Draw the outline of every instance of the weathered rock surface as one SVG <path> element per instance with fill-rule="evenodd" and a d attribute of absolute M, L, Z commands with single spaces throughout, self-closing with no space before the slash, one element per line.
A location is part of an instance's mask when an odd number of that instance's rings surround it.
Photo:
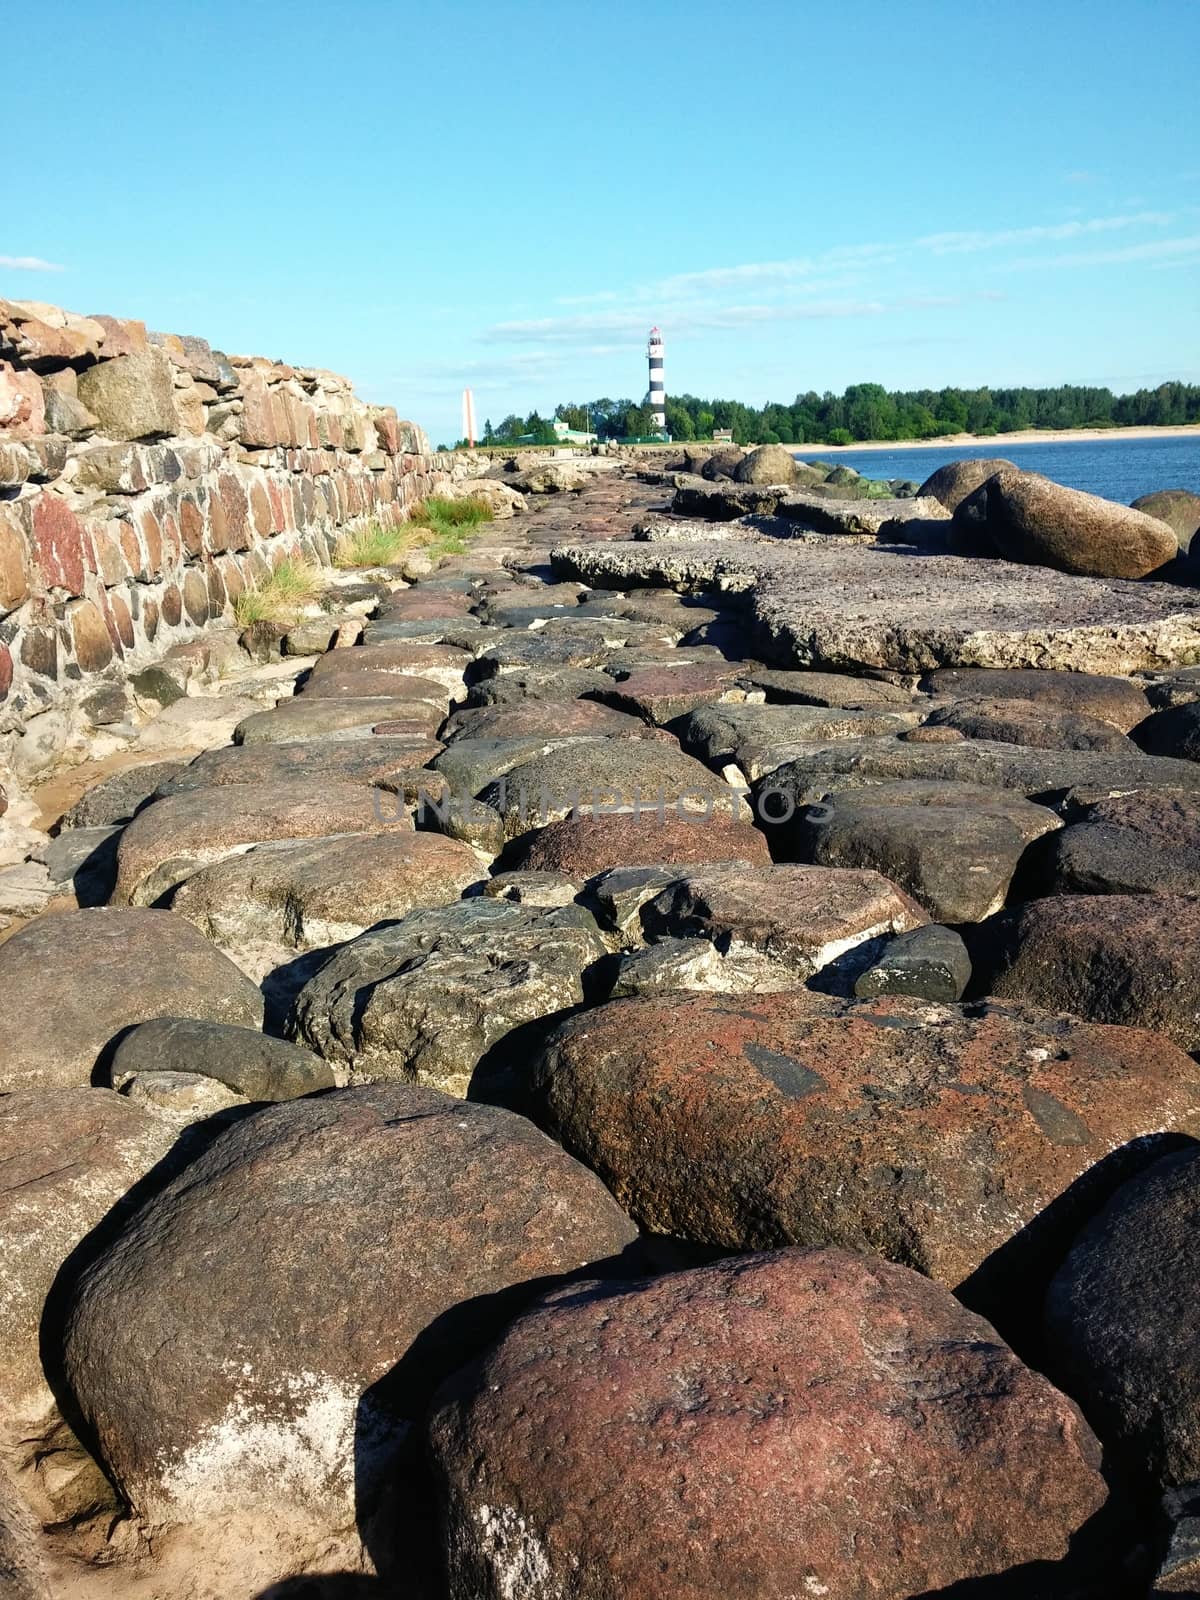
<path fill-rule="evenodd" d="M 389 734 L 432 737 L 443 719 L 444 709 L 425 700 L 400 698 L 391 695 L 340 699 L 300 696 L 279 703 L 273 710 L 254 713 L 240 722 L 234 730 L 234 743 L 247 746 L 327 738 L 371 737 L 374 726 L 384 727 Z"/>
<path fill-rule="evenodd" d="M 336 835 L 373 834 L 412 830 L 411 817 L 395 803 L 385 807 L 367 785 L 344 782 L 333 778 L 297 776 L 279 784 L 239 784 L 172 794 L 142 811 L 125 830 L 118 845 L 118 869 L 113 904 L 150 905 L 198 869 L 267 840 L 304 839 Z"/>
<path fill-rule="evenodd" d="M 972 510 L 997 552 L 1006 559 L 1050 566 L 1066 572 L 1112 579 L 1140 579 L 1166 564 L 1179 553 L 1174 532 L 1158 519 L 1095 495 L 1064 487 L 1040 475 L 1013 469 L 1001 469 L 959 506 L 956 516 L 961 519 Z"/>
<path fill-rule="evenodd" d="M 1200 895 L 1200 798 L 1183 792 L 1149 790 L 1104 797 L 1072 812 L 1068 826 L 1048 841 L 1038 878 L 1042 895 L 1136 895 L 1147 894 Z"/>
<path fill-rule="evenodd" d="M 1135 748 L 1130 739 L 1110 723 L 1101 719 L 1055 708 L 1032 700 L 979 698 L 960 700 L 930 713 L 928 725 L 955 728 L 967 738 L 1008 743 L 1034 748 L 1131 752 Z"/>
<path fill-rule="evenodd" d="M 612 1002 L 559 1024 L 534 1062 L 529 1087 L 536 1118 L 600 1175 L 634 1220 L 654 1232 L 736 1249 L 824 1243 L 875 1253 L 924 1272 L 1009 1329 L 1040 1307 L 1040 1294 L 1079 1226 L 1122 1179 L 1151 1157 L 1141 1140 L 1168 1130 L 1193 1136 L 1200 1127 L 1200 1068 L 1158 1033 L 1099 1027 L 1013 1003 L 961 1009 L 898 996 L 851 1002 L 802 990 L 738 1000 L 686 995 Z"/>
<path fill-rule="evenodd" d="M 640 718 L 590 699 L 566 700 L 543 700 L 535 698 L 522 698 L 510 703 L 457 710 L 448 718 L 441 731 L 441 737 L 449 744 L 468 739 L 500 740 L 530 737 L 602 737 L 645 738 L 649 732 Z"/>
<path fill-rule="evenodd" d="M 987 459 L 967 459 L 950 462 L 934 471 L 919 487 L 918 496 L 935 498 L 952 514 L 960 503 L 1000 470 L 1017 470 L 1014 463 L 1003 458 Z"/>
<path fill-rule="evenodd" d="M 797 832 L 798 858 L 829 868 L 873 868 L 912 895 L 934 921 L 954 923 L 977 922 L 1001 909 L 1022 856 L 1033 841 L 1062 826 L 1059 816 L 1010 792 L 963 784 L 913 781 L 877 784 L 856 791 L 836 793 L 805 811 Z"/>
<path fill-rule="evenodd" d="M 798 527 L 832 535 L 855 537 L 867 540 L 881 539 L 904 544 L 922 544 L 931 538 L 944 540 L 949 529 L 950 515 L 939 500 L 931 498 L 906 498 L 880 497 L 844 501 L 831 498 L 819 491 L 793 492 L 779 500 L 775 515 Z"/>
<path fill-rule="evenodd" d="M 741 1257 L 645 1283 L 596 1284 L 547 1297 L 515 1322 L 494 1350 L 445 1386 L 435 1405 L 429 1431 L 441 1491 L 452 1600 L 496 1600 L 551 1594 L 581 1599 L 820 1595 L 838 1600 L 940 1593 L 991 1574 L 990 1592 L 1015 1597 L 1030 1580 L 995 1576 L 1033 1562 L 1064 1560 L 1073 1536 L 1106 1501 L 1097 1444 L 1071 1402 L 1017 1360 L 986 1322 L 964 1310 L 943 1289 L 901 1268 L 830 1249 Z"/>
<path fill-rule="evenodd" d="M 444 703 L 446 690 L 461 694 L 464 674 L 472 658 L 468 653 L 443 643 L 427 644 L 408 641 L 386 641 L 366 644 L 352 649 L 331 651 L 321 656 L 313 666 L 305 682 L 305 693 L 329 679 L 341 679 L 358 674 L 384 674 L 403 679 L 389 691 L 400 695 L 421 695 L 435 703 Z"/>
<path fill-rule="evenodd" d="M 868 998 L 888 994 L 899 994 L 942 1003 L 956 1003 L 961 999 L 970 981 L 971 969 L 969 954 L 961 937 L 951 929 L 937 924 L 928 924 L 900 935 L 887 945 L 878 961 L 858 976 L 853 987 L 857 997 Z"/>
<path fill-rule="evenodd" d="M 126 1028 L 158 1015 L 185 1015 L 254 1028 L 261 1026 L 263 1009 L 260 992 L 188 922 L 170 913 L 140 908 L 99 908 L 54 914 L 32 922 L 0 946 L 0 1089 L 85 1086 L 105 1051 Z"/>
<path fill-rule="evenodd" d="M 1033 901 L 1006 915 L 981 938 L 973 954 L 978 991 L 1049 1007 L 1093 1021 L 1155 1030 L 1189 1051 L 1200 1050 L 1200 971 L 1192 955 L 1200 935 L 1200 898 L 1175 894 L 1137 895 L 1065 896 Z"/>
<path fill-rule="evenodd" d="M 770 858 L 765 835 L 747 823 L 717 813 L 705 820 L 664 807 L 661 816 L 653 807 L 642 811 L 568 817 L 521 837 L 511 848 L 512 865 L 535 871 L 557 871 L 586 879 L 623 865 L 650 863 L 681 864 L 739 860 L 766 868 Z"/>
<path fill-rule="evenodd" d="M 786 669 L 751 669 L 741 674 L 742 680 L 752 687 L 763 689 L 768 703 L 791 704 L 858 709 L 883 705 L 910 706 L 913 698 L 910 690 L 900 685 L 875 679 L 812 671 L 790 671 Z"/>
<path fill-rule="evenodd" d="M 737 483 L 760 484 L 791 484 L 797 477 L 796 461 L 790 450 L 782 445 L 764 445 L 750 451 L 739 460 L 733 470 L 733 478 Z"/>
<path fill-rule="evenodd" d="M 605 703 L 623 713 L 629 713 L 649 724 L 664 724 L 700 706 L 723 701 L 742 702 L 747 699 L 747 691 L 736 684 L 737 669 L 731 665 L 702 662 L 681 666 L 667 664 L 637 669 L 622 677 L 611 689 L 601 692 Z"/>
<path fill-rule="evenodd" d="M 381 789 L 389 793 L 407 792 L 414 778 L 442 748 L 439 741 L 424 737 L 394 738 L 380 735 L 367 739 L 350 738 L 220 747 L 204 752 L 159 787 L 159 798 L 197 790 L 236 785 L 291 784 L 295 779 L 327 779 Z"/>
<path fill-rule="evenodd" d="M 1132 501 L 1132 508 L 1166 523 L 1176 535 L 1180 552 L 1185 555 L 1189 553 L 1193 538 L 1200 526 L 1200 495 L 1187 490 L 1176 489 L 1156 491 Z"/>
<path fill-rule="evenodd" d="M 160 350 L 152 348 L 100 362 L 81 372 L 78 381 L 78 398 L 97 418 L 103 431 L 112 439 L 129 440 L 175 435 L 181 431 L 170 362 Z"/>
<path fill-rule="evenodd" d="M 51 1600 L 38 1545 L 38 1531 L 35 1521 L 7 1473 L 0 1467 L 0 1597 L 4 1600 Z"/>
<path fill-rule="evenodd" d="M 925 675 L 920 686 L 928 694 L 941 698 L 1027 701 L 1080 716 L 1100 719 L 1127 733 L 1149 714 L 1144 688 L 1128 679 L 1076 671 L 969 668 L 939 670 Z"/>
<path fill-rule="evenodd" d="M 172 1073 L 194 1075 L 222 1084 L 239 1095 L 254 1101 L 284 1101 L 334 1087 L 334 1076 L 327 1063 L 295 1045 L 250 1029 L 180 1017 L 164 1016 L 142 1023 L 126 1034 L 113 1057 L 110 1074 L 113 1087 L 120 1091 L 134 1075 Z"/>
<path fill-rule="evenodd" d="M 922 728 L 899 738 L 849 739 L 818 747 L 770 772 L 764 784 L 800 805 L 822 800 L 827 792 L 859 789 L 896 780 L 949 782 L 1012 790 L 1031 798 L 1059 794 L 1077 788 L 1102 792 L 1149 788 L 1192 790 L 1199 787 L 1200 766 L 1184 761 L 1107 752 L 1053 751 L 954 737 L 950 743 L 913 742 L 913 735 L 957 734 L 957 730 Z"/>
<path fill-rule="evenodd" d="M 298 950 L 312 949 L 352 939 L 376 923 L 407 916 L 413 910 L 451 903 L 484 872 L 471 846 L 438 833 L 399 831 L 264 844 L 196 871 L 172 895 L 172 908 L 220 946 L 251 953 L 257 945 L 279 945 Z"/>
<path fill-rule="evenodd" d="M 1200 1260 L 1196 1218 L 1200 1205 L 1200 1151 L 1193 1148 L 1165 1157 L 1118 1190 L 1101 1213 L 1081 1233 L 1051 1285 L 1046 1310 L 1049 1351 L 1056 1372 L 1080 1403 L 1107 1447 L 1118 1453 L 1125 1469 L 1160 1486 L 1179 1487 L 1200 1481 L 1200 1341 L 1191 1297 Z"/>
<path fill-rule="evenodd" d="M 174 1126 L 108 1090 L 85 1087 L 20 1089 L 0 1096 L 0 1231 L 5 1245 L 0 1303 L 0 1452 L 9 1460 L 30 1454 L 59 1421 L 57 1404 L 43 1368 L 39 1338 L 47 1297 L 60 1268 L 80 1243 L 168 1152 L 178 1136 Z"/>
<path fill-rule="evenodd" d="M 704 766 L 670 745 L 656 742 L 601 739 L 561 746 L 551 753 L 516 765 L 505 777 L 481 791 L 480 800 L 496 809 L 503 819 L 506 837 L 512 838 L 580 811 L 588 813 L 637 807 L 729 815 L 739 803 L 732 790 Z"/>
<path fill-rule="evenodd" d="M 1166 583 L 1131 584 L 1074 575 L 1036 566 L 916 553 L 897 547 L 760 540 L 684 546 L 615 540 L 555 548 L 555 570 L 603 588 L 645 584 L 694 589 L 749 590 L 755 650 L 779 664 L 853 671 L 870 668 L 919 673 L 943 667 L 1063 669 L 1091 673 L 1126 673 L 1191 662 L 1200 650 L 1200 595 Z"/>
<path fill-rule="evenodd" d="M 115 1478 L 144 1523 L 192 1525 L 236 1547 L 246 1573 L 242 1592 L 257 1590 L 253 1577 L 299 1571 L 334 1547 L 356 1569 L 363 1560 L 357 1523 L 378 1561 L 396 1532 L 394 1511 L 371 1530 L 406 1430 L 437 1380 L 486 1342 L 537 1282 L 622 1250 L 635 1232 L 597 1181 L 523 1120 L 492 1108 L 454 1102 L 429 1090 L 393 1085 L 350 1090 L 267 1108 L 237 1123 L 137 1215 L 75 1285 L 64 1343 L 67 1378 Z M 196 1271 L 196 1250 L 206 1252 L 206 1270 Z"/>
<path fill-rule="evenodd" d="M 375 928 L 335 952 L 299 994 L 288 1031 L 356 1080 L 405 1080 L 429 1084 L 463 1096 L 479 1059 L 513 1028 L 583 1002 L 582 972 L 607 952 L 594 920 L 578 906 L 549 911 L 480 897 L 440 908 L 413 912 L 395 924 Z"/>
<path fill-rule="evenodd" d="M 641 908 L 641 925 L 648 940 L 689 937 L 709 940 L 724 955 L 754 954 L 761 958 L 758 974 L 759 993 L 792 988 L 849 951 L 871 939 L 906 932 L 925 920 L 918 906 L 878 872 L 804 866 L 752 868 L 743 863 L 726 863 L 689 868 Z"/>
<path fill-rule="evenodd" d="M 824 708 L 800 704 L 778 705 L 705 705 L 680 718 L 673 726 L 684 749 L 718 771 L 732 763 L 753 783 L 799 754 L 829 742 L 877 737 L 917 726 L 925 712 L 891 705 L 866 705 L 862 709 Z"/>
<path fill-rule="evenodd" d="M 531 468 L 512 479 L 511 487 L 520 493 L 536 495 L 576 491 L 586 487 L 592 474 L 575 462 L 550 460 Z"/>
<path fill-rule="evenodd" d="M 128 768 L 113 774 L 87 790 L 63 817 L 60 826 L 64 831 L 123 823 L 131 819 L 136 812 L 159 788 L 184 770 L 184 763 L 179 761 L 157 761 Z"/>

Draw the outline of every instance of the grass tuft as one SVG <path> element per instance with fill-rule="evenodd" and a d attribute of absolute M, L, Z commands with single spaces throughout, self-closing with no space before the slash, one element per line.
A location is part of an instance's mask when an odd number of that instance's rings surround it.
<path fill-rule="evenodd" d="M 413 508 L 408 521 L 394 526 L 373 522 L 342 536 L 334 553 L 333 563 L 340 568 L 384 567 L 398 564 L 405 555 L 417 549 L 425 550 L 434 559 L 446 554 L 462 554 L 467 548 L 467 538 L 477 527 L 491 519 L 491 509 L 485 501 L 473 498 L 451 500 L 433 496 Z"/>
<path fill-rule="evenodd" d="M 285 623 L 293 621 L 304 608 L 315 600 L 324 587 L 320 572 L 312 563 L 289 559 L 282 562 L 266 580 L 256 587 L 244 590 L 233 602 L 234 617 L 241 629 L 261 621 Z"/>

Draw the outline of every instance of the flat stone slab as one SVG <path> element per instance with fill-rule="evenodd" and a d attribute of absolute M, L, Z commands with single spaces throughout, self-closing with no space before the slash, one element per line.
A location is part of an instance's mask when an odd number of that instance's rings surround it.
<path fill-rule="evenodd" d="M 821 745 L 775 769 L 766 780 L 769 787 L 785 792 L 798 806 L 822 800 L 826 794 L 902 779 L 950 781 L 1018 791 L 1029 798 L 1062 794 L 1074 788 L 1101 793 L 1117 793 L 1137 789 L 1200 789 L 1200 764 L 1182 760 L 1102 751 L 1047 750 L 989 741 L 961 739 L 951 743 L 913 743 L 901 735 L 841 740 Z"/>
<path fill-rule="evenodd" d="M 401 731 L 406 735 L 433 735 L 444 719 L 444 709 L 422 700 L 404 699 L 393 697 L 357 697 L 350 699 L 328 699 L 301 696 L 280 702 L 273 710 L 259 712 L 242 719 L 233 731 L 234 743 L 240 745 L 291 742 L 308 739 L 370 737 L 374 726 L 384 725 L 391 736 Z"/>
<path fill-rule="evenodd" d="M 1200 661 L 1200 592 L 1164 584 L 1081 577 L 1042 567 L 865 545 L 726 540 L 705 545 L 614 540 L 553 550 L 555 569 L 599 587 L 657 586 L 750 593 L 751 640 L 756 651 L 780 665 L 917 672 L 952 666 L 1067 669 L 1072 671 L 1129 673 Z"/>

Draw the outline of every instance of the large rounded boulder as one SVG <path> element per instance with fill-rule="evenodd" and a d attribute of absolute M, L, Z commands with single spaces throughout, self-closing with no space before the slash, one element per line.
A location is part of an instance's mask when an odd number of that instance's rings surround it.
<path fill-rule="evenodd" d="M 1148 1032 L 1092 1026 L 1017 1004 L 962 1008 L 892 995 L 857 1002 L 797 989 L 745 998 L 703 994 L 617 1000 L 562 1022 L 534 1061 L 529 1089 L 535 1116 L 601 1177 L 628 1212 L 649 1232 L 735 1249 L 828 1244 L 871 1252 L 923 1271 L 1010 1331 L 1035 1303 L 1078 1227 L 1149 1154 L 1142 1142 L 1165 1131 L 1200 1133 L 1200 1067 L 1164 1038 Z"/>
<path fill-rule="evenodd" d="M 1062 486 L 1041 475 L 1006 468 L 993 476 L 959 506 L 955 517 L 963 524 L 971 522 L 971 513 L 981 513 L 986 535 L 1000 555 L 1009 560 L 1047 566 L 1078 575 L 1123 579 L 1141 579 L 1172 561 L 1178 554 L 1178 543 L 1170 527 L 1153 517 L 1104 498 Z"/>
<path fill-rule="evenodd" d="M 1154 492 L 1140 497 L 1132 502 L 1133 509 L 1156 518 L 1171 528 L 1177 539 L 1181 554 L 1188 555 L 1195 534 L 1200 528 L 1200 495 L 1185 489 L 1169 489 Z"/>
<path fill-rule="evenodd" d="M 792 484 L 797 476 L 796 461 L 790 449 L 780 444 L 767 444 L 752 450 L 737 464 L 732 477 L 739 483 L 762 484 Z"/>
<path fill-rule="evenodd" d="M 934 497 L 952 514 L 958 505 L 998 472 L 1006 469 L 1017 470 L 1014 463 L 1003 458 L 967 459 L 952 461 L 934 471 L 917 490 L 917 497 Z"/>
<path fill-rule="evenodd" d="M 986 1322 L 964 1310 L 945 1290 L 904 1269 L 837 1251 L 812 1250 L 743 1257 L 645 1282 L 602 1285 L 550 1296 L 516 1322 L 492 1352 L 445 1386 L 429 1428 L 443 1504 L 451 1600 L 507 1600 L 553 1596 L 571 1600 L 823 1596 L 830 1600 L 900 1600 L 987 1578 L 986 1593 L 1012 1599 L 1033 1594 L 1028 1563 L 1061 1562 L 1060 1582 L 1076 1564 L 1071 1540 L 1105 1503 L 1098 1446 L 1071 1401 L 1019 1362 Z"/>
<path fill-rule="evenodd" d="M 253 1566 L 257 1551 L 278 1572 L 301 1569 L 315 1551 L 338 1547 L 354 1562 L 361 1557 L 356 1529 L 367 1525 L 409 1427 L 438 1381 L 485 1344 L 536 1285 L 623 1250 L 636 1232 L 598 1181 L 526 1121 L 495 1108 L 458 1103 L 425 1089 L 380 1085 L 279 1104 L 242 1119 L 141 1210 L 74 1286 L 63 1343 L 65 1375 L 111 1473 L 144 1525 L 210 1525 Z"/>

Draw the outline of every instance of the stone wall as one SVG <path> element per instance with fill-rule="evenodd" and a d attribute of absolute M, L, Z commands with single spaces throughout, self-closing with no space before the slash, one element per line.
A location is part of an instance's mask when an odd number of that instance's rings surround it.
<path fill-rule="evenodd" d="M 449 460 L 431 454 L 425 434 L 390 408 L 366 405 L 340 375 L 253 357 L 226 356 L 199 338 L 149 332 L 142 322 L 73 314 L 48 305 L 0 300 L 0 764 L 21 770 L 23 733 L 32 719 L 53 712 L 76 721 L 104 701 L 104 687 L 220 619 L 231 621 L 233 599 L 289 555 L 327 563 L 342 528 L 361 519 L 402 520 L 414 504 L 446 482 Z"/>

